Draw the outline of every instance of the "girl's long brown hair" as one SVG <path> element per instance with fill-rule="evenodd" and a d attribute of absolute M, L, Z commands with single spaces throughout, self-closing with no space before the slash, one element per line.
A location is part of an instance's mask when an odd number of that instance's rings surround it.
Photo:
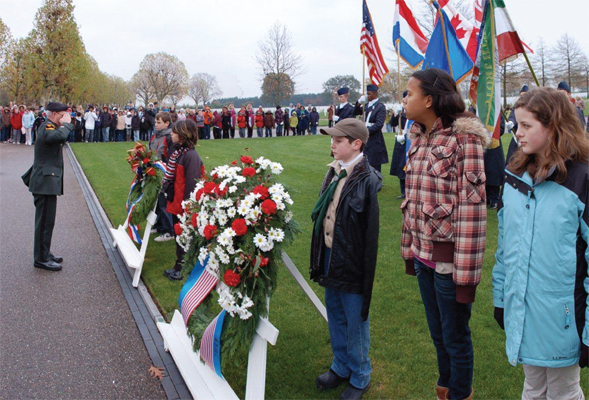
<path fill-rule="evenodd" d="M 567 173 L 565 165 L 566 160 L 586 162 L 589 160 L 589 140 L 584 131 L 574 106 L 564 93 L 551 88 L 538 88 L 530 91 L 523 95 L 514 105 L 514 109 L 523 108 L 532 113 L 541 124 L 547 129 L 550 143 L 547 156 L 540 164 L 535 154 L 527 155 L 520 150 L 516 151 L 511 160 L 508 167 L 511 172 L 520 174 L 527 170 L 534 180 L 544 180 L 552 167 L 556 165 L 556 181 L 562 183 L 566 179 Z"/>

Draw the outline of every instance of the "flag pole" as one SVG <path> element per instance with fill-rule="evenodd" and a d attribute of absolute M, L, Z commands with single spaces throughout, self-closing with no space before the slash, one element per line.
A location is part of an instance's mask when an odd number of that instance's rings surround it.
<path fill-rule="evenodd" d="M 525 50 L 524 48 L 523 54 L 534 80 L 537 86 L 540 87 L 540 85 L 529 59 Z"/>
<path fill-rule="evenodd" d="M 398 97 L 399 103 L 403 104 L 402 103 L 402 98 L 401 85 L 400 66 L 400 54 L 399 49 L 400 45 L 400 41 L 397 41 L 396 48 L 397 52 L 398 70 L 397 68 L 398 82 Z"/>
<path fill-rule="evenodd" d="M 366 48 L 362 47 L 362 51 L 363 59 L 362 57 L 363 62 L 363 66 L 362 87 L 362 95 L 366 97 L 366 87 L 365 72 L 366 58 L 365 53 L 365 49 Z M 365 122 L 365 115 L 364 111 L 365 107 L 365 101 L 363 101 L 362 106 L 362 121 Z"/>

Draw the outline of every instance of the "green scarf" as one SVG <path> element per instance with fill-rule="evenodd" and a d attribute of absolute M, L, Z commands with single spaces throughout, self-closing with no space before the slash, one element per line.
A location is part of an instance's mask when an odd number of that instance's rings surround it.
<path fill-rule="evenodd" d="M 318 236 L 321 230 L 322 223 L 324 219 L 329 206 L 333 199 L 333 196 L 339 182 L 339 181 L 347 176 L 347 172 L 344 168 L 337 177 L 328 187 L 319 198 L 312 212 L 311 218 L 314 223 L 314 235 Z"/>

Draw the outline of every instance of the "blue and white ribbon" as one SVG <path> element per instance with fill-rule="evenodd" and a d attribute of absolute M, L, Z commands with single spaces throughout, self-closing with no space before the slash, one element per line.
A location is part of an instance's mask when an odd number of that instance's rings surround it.
<path fill-rule="evenodd" d="M 224 379 L 221 370 L 221 334 L 222 334 L 224 318 L 227 312 L 224 309 L 211 323 L 204 332 L 200 345 L 200 356 L 207 365 L 222 378 Z"/>
<path fill-rule="evenodd" d="M 128 233 L 132 240 L 133 240 L 140 245 L 143 243 L 139 234 L 139 229 L 140 229 L 139 225 L 135 225 L 131 224 L 130 220 L 131 220 L 132 213 L 136 205 L 143 197 L 143 192 L 132 204 L 130 201 L 131 195 L 138 182 L 134 179 L 131 185 L 129 193 L 126 204 L 127 212 L 127 225 L 128 225 L 127 229 Z"/>
<path fill-rule="evenodd" d="M 208 257 L 203 264 L 198 261 L 180 292 L 179 301 L 180 310 L 186 325 L 195 309 L 196 309 L 215 287 L 219 280 L 217 276 L 213 274 L 206 269 L 206 265 L 208 262 Z"/>

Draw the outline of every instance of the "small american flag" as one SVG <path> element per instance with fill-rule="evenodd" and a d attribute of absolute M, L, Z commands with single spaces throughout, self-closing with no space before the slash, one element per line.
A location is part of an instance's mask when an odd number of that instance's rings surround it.
<path fill-rule="evenodd" d="M 185 295 L 180 305 L 181 311 L 186 326 L 191 316 L 194 311 L 208 295 L 216 285 L 219 279 L 205 269 L 203 269 L 201 274 L 190 289 Z"/>
<path fill-rule="evenodd" d="M 224 309 L 210 324 L 203 333 L 199 349 L 200 356 L 207 366 L 208 366 L 222 378 L 223 378 L 221 370 L 221 336 L 223 328 L 224 319 L 226 312 Z"/>
<path fill-rule="evenodd" d="M 361 32 L 360 45 L 360 49 L 367 59 L 369 70 L 369 75 L 373 84 L 380 85 L 385 75 L 389 72 L 382 55 L 377 39 L 370 14 L 367 5 L 366 0 L 363 0 L 363 24 Z"/>

